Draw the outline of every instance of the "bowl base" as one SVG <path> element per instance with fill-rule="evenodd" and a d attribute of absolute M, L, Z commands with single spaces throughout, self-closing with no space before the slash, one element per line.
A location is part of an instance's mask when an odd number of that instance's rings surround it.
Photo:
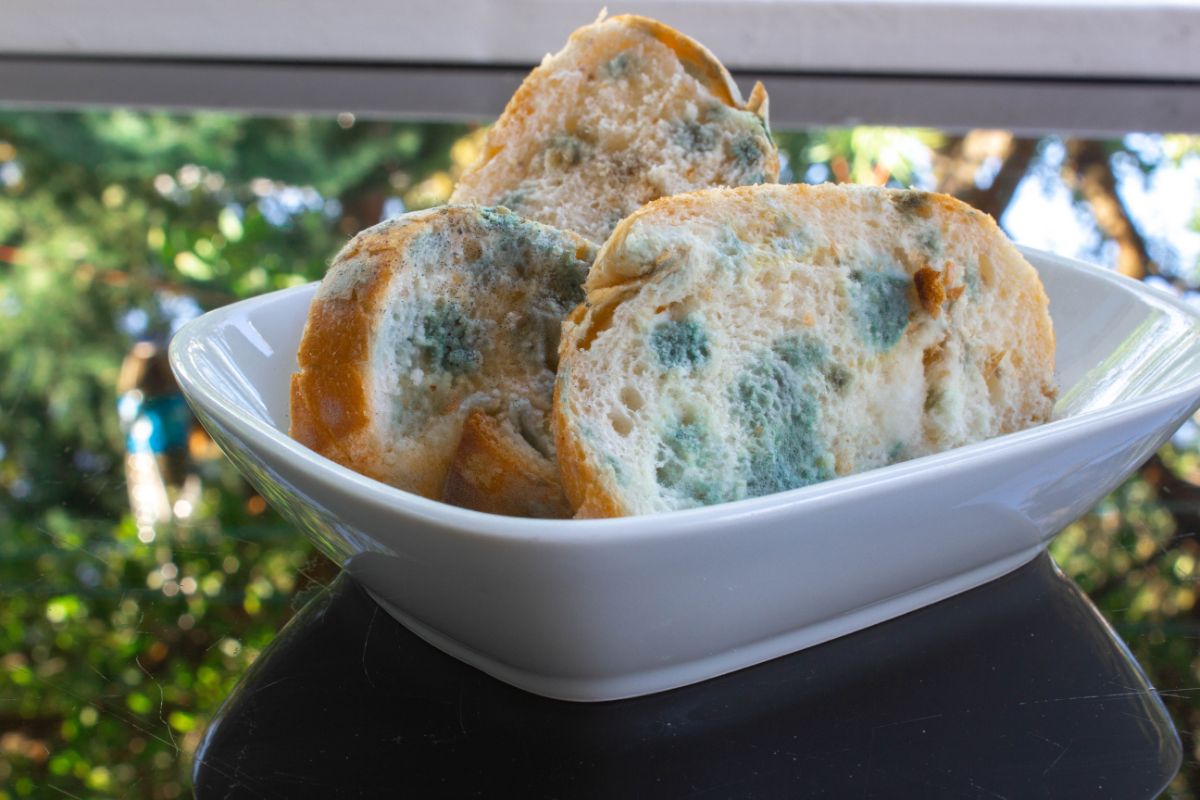
<path fill-rule="evenodd" d="M 818 623 L 771 638 L 699 659 L 622 675 L 595 677 L 548 675 L 525 670 L 496 660 L 441 633 L 418 620 L 364 585 L 371 598 L 393 618 L 425 642 L 499 680 L 537 695 L 553 699 L 580 702 L 595 702 L 627 699 L 674 689 L 714 678 L 818 645 L 895 618 L 977 587 L 1006 575 L 1034 559 L 1044 548 L 1038 544 L 1008 557 Z"/>

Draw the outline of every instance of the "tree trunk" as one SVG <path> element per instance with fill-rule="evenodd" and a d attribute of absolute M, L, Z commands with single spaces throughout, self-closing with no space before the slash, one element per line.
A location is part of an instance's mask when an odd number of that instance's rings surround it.
<path fill-rule="evenodd" d="M 1118 192 L 1116 179 L 1111 167 L 1109 154 L 1101 141 L 1072 139 L 1066 142 L 1067 153 L 1062 172 L 1065 183 L 1086 202 L 1101 232 L 1118 245 L 1117 270 L 1122 274 L 1140 280 L 1152 275 L 1161 276 L 1159 266 L 1151 259 L 1146 246 Z"/>
<path fill-rule="evenodd" d="M 955 196 L 972 206 L 999 219 L 1007 208 L 1020 182 L 1027 172 L 1036 155 L 1038 139 L 1020 139 L 1009 131 L 973 130 L 965 135 L 948 139 L 942 149 L 934 154 L 934 172 L 939 191 Z M 992 159 L 999 160 L 999 168 L 990 183 L 981 187 L 976 179 Z"/>

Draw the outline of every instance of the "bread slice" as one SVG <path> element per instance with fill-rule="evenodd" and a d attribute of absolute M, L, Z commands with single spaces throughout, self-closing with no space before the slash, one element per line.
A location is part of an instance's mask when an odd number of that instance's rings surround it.
<path fill-rule="evenodd" d="M 680 509 L 773 493 L 943 450 L 1047 421 L 1054 401 L 1054 339 L 1046 296 L 1035 272 L 989 217 L 945 195 L 849 186 L 774 185 L 703 191 L 656 201 L 623 221 L 600 252 L 587 280 L 587 308 L 574 313 L 564 330 L 555 395 L 555 428 L 563 485 L 579 516 L 618 516 Z"/>
<path fill-rule="evenodd" d="M 447 207 L 405 215 L 359 233 L 337 256 L 311 304 L 291 385 L 291 435 L 316 451 L 360 473 L 429 498 L 441 500 L 468 415 L 475 419 L 449 499 L 474 507 L 480 503 L 474 482 L 501 493 L 508 487 L 520 496 L 492 498 L 488 509 L 527 515 L 563 515 L 567 511 L 556 474 L 550 407 L 562 318 L 583 299 L 583 281 L 596 251 L 583 237 L 522 219 L 504 208 Z M 521 462 L 515 478 L 497 483 L 479 466 L 479 435 L 494 451 Z"/>
<path fill-rule="evenodd" d="M 562 51 L 545 59 L 525 80 L 485 138 L 481 155 L 459 180 L 450 201 L 502 204 L 525 216 L 604 242 L 618 221 L 652 199 L 711 186 L 752 184 L 777 181 L 780 161 L 768 130 L 766 92 L 759 83 L 745 104 L 728 72 L 706 48 L 667 26 L 648 18 L 626 15 L 603 20 L 576 30 Z"/>
<path fill-rule="evenodd" d="M 476 408 L 468 414 L 463 431 L 446 479 L 443 500 L 452 504 L 494 514 L 543 518 L 564 518 L 572 515 L 561 486 L 556 463 L 522 437 L 515 435 L 503 421 Z M 552 436 L 538 436 L 539 439 L 552 444 Z"/>

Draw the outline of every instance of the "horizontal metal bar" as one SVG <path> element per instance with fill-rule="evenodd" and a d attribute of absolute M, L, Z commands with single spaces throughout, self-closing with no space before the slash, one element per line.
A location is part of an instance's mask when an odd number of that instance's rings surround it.
<path fill-rule="evenodd" d="M 1180 0 L 640 0 L 636 12 L 664 21 L 703 43 L 730 68 L 812 72 L 1005 74 L 1050 77 L 1200 78 L 1200 4 Z M 602 4 L 593 0 L 445 0 L 417 3 L 371 0 L 335 4 L 316 0 L 208 0 L 203 3 L 175 3 L 158 0 L 5 0 L 0 15 L 0 52 L 21 54 L 129 56 L 462 64 L 527 64 L 561 47 L 571 30 L 592 20 Z"/>
<path fill-rule="evenodd" d="M 19 57 L 0 57 L 0 105 L 39 108 L 80 108 L 114 106 L 184 110 L 219 109 L 270 115 L 297 113 L 330 114 L 349 112 L 365 117 L 435 120 L 482 120 L 496 117 L 527 72 L 527 67 L 316 63 L 275 63 L 252 61 Z M 1115 134 L 1131 131 L 1200 132 L 1200 82 L 1127 80 L 1099 81 L 950 76 L 791 74 L 779 72 L 740 72 L 737 77 L 744 87 L 761 78 L 770 92 L 772 124 L 779 129 L 861 124 L 929 126 L 952 130 L 986 127 L 1005 128 L 1027 133 Z"/>

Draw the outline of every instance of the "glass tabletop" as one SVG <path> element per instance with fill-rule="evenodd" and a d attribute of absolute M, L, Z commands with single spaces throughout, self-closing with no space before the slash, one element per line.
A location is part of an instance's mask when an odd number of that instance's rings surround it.
<path fill-rule="evenodd" d="M 440 652 L 390 618 L 346 575 L 311 600 L 262 654 L 212 721 L 197 751 L 194 771 L 196 797 L 357 797 L 390 790 L 423 796 L 632 797 L 636 796 L 811 797 L 1154 797 L 1167 785 L 1182 760 L 1181 745 L 1165 708 L 1132 656 L 1082 592 L 1043 555 L 1003 578 L 906 616 L 792 655 L 684 688 L 628 700 L 590 704 L 549 700 L 506 685 Z"/>

